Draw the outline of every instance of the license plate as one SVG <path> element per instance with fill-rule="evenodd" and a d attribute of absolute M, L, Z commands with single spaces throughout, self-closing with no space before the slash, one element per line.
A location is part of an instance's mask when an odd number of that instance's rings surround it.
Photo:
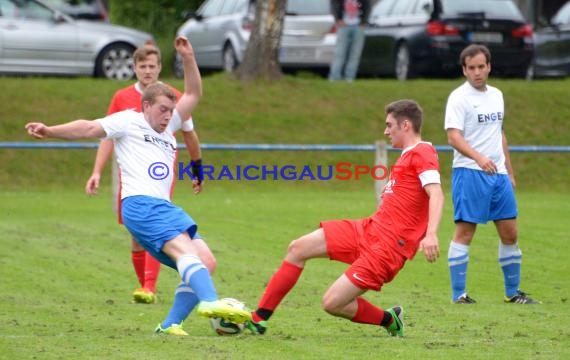
<path fill-rule="evenodd" d="M 285 59 L 289 60 L 302 61 L 310 59 L 314 56 L 314 52 L 312 49 L 296 48 L 281 48 L 279 52 L 279 56 L 280 60 L 285 60 Z"/>
<path fill-rule="evenodd" d="M 494 32 L 472 32 L 469 37 L 469 41 L 475 42 L 492 43 L 501 43 L 503 42 L 503 38 L 502 33 Z"/>

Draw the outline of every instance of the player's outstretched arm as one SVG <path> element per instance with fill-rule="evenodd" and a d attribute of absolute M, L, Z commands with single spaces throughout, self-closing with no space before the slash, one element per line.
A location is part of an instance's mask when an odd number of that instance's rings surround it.
<path fill-rule="evenodd" d="M 177 102 L 176 109 L 181 119 L 187 119 L 191 117 L 191 113 L 198 103 L 202 95 L 202 83 L 199 71 L 194 55 L 193 49 L 188 39 L 183 36 L 178 36 L 175 40 L 175 47 L 178 53 L 181 57 L 183 61 L 184 73 L 184 92 L 181 97 Z"/>
<path fill-rule="evenodd" d="M 51 138 L 70 139 L 68 140 L 87 138 L 101 138 L 107 136 L 102 126 L 97 121 L 81 120 L 76 120 L 71 122 L 59 125 L 50 126 L 37 122 L 32 122 L 25 125 L 25 127 L 29 135 L 38 139 Z"/>

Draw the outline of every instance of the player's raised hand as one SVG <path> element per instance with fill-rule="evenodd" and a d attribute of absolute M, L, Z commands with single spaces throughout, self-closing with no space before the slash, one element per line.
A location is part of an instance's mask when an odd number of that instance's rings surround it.
<path fill-rule="evenodd" d="M 187 38 L 183 36 L 177 36 L 175 40 L 175 46 L 176 50 L 182 59 L 184 70 L 184 92 L 178 102 L 177 101 L 176 109 L 181 119 L 188 119 L 202 96 L 202 83 L 200 73 L 197 65 L 192 46 Z"/>
<path fill-rule="evenodd" d="M 25 128 L 30 136 L 31 136 L 38 139 L 43 139 L 47 137 L 48 137 L 48 126 L 42 123 L 34 122 L 32 122 L 25 125 Z"/>
<path fill-rule="evenodd" d="M 177 36 L 175 40 L 175 48 L 178 53 L 183 57 L 188 56 L 193 56 L 193 49 L 191 44 L 189 40 L 184 36 Z"/>

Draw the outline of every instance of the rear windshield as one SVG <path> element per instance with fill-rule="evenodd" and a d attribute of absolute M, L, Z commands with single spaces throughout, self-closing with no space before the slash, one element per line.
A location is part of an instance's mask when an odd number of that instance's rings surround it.
<path fill-rule="evenodd" d="M 523 16 L 513 0 L 476 0 L 478 1 L 471 0 L 441 0 L 444 15 L 457 15 L 473 13 L 485 13 L 486 16 L 510 18 L 522 20 Z"/>
<path fill-rule="evenodd" d="M 324 15 L 331 14 L 330 1 L 328 0 L 287 0 L 287 7 L 286 12 L 290 15 Z"/>

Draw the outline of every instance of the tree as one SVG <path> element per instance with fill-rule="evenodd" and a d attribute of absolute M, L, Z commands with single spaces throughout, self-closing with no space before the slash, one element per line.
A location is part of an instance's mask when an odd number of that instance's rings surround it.
<path fill-rule="evenodd" d="M 255 19 L 254 24 L 242 62 L 238 67 L 236 71 L 237 77 L 243 82 L 248 82 L 260 78 L 270 81 L 276 81 L 282 78 L 282 73 L 278 58 L 281 37 L 286 9 L 287 0 L 257 0 L 255 4 Z"/>

